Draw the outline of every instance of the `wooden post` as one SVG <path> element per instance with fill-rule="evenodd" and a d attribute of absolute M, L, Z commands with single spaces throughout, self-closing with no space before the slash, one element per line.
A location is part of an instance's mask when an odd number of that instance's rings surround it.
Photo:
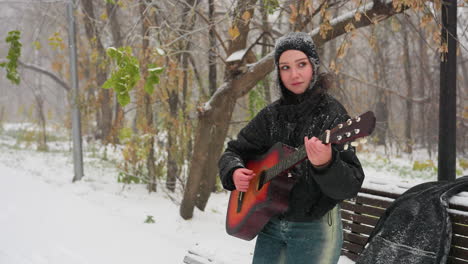
<path fill-rule="evenodd" d="M 447 45 L 448 49 L 448 53 L 442 53 L 442 59 L 440 67 L 440 88 L 439 111 L 439 140 L 438 173 L 438 180 L 448 180 L 453 181 L 456 177 L 456 97 L 456 77 L 457 69 L 456 65 L 457 41 L 457 0 L 444 0 L 442 6 L 442 45 Z"/>

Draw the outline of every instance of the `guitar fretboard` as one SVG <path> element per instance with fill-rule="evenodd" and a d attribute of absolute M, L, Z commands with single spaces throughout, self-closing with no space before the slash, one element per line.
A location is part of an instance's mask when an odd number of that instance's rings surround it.
<path fill-rule="evenodd" d="M 285 159 L 282 160 L 272 167 L 265 171 L 265 178 L 263 182 L 263 184 L 273 179 L 273 178 L 290 169 L 301 162 L 307 158 L 307 155 L 306 150 L 304 145 L 303 145 L 298 148 L 298 149 Z M 323 133 L 322 135 L 318 137 L 322 142 L 327 143 L 327 139 L 326 138 L 327 134 Z"/>

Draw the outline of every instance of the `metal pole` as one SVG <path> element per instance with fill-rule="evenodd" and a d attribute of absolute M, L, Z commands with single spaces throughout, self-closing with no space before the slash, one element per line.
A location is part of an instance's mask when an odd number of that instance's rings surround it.
<path fill-rule="evenodd" d="M 457 0 L 444 0 L 442 6 L 442 44 L 446 43 L 448 46 L 448 52 L 443 55 L 440 67 L 440 89 L 439 112 L 439 138 L 438 175 L 438 181 L 445 180 L 453 181 L 456 177 L 456 86 L 457 60 L 456 56 L 457 50 Z"/>
<path fill-rule="evenodd" d="M 82 152 L 81 129 L 80 111 L 78 102 L 79 98 L 79 91 L 77 73 L 77 64 L 76 39 L 76 31 L 74 13 L 75 0 L 70 0 L 67 4 L 67 13 L 69 21 L 69 42 L 70 62 L 70 66 L 72 94 L 72 127 L 73 149 L 74 173 L 73 182 L 80 180 L 83 176 L 83 161 Z"/>

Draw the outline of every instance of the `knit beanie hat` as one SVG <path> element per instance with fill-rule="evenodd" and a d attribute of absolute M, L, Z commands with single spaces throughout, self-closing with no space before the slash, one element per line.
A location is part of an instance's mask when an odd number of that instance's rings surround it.
<path fill-rule="evenodd" d="M 319 57 L 317 53 L 315 45 L 310 35 L 306 33 L 302 32 L 291 32 L 277 39 L 275 46 L 275 51 L 274 56 L 275 64 L 278 74 L 278 82 L 282 93 L 284 97 L 288 95 L 292 96 L 292 93 L 284 87 L 284 85 L 281 80 L 279 72 L 279 59 L 282 53 L 288 50 L 297 50 L 301 51 L 307 55 L 312 66 L 313 70 L 313 77 L 310 84 L 308 90 L 312 90 L 318 78 L 318 73 L 320 62 Z"/>

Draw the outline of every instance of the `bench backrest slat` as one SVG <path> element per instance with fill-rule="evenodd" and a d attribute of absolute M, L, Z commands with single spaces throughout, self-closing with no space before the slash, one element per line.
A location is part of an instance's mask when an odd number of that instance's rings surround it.
<path fill-rule="evenodd" d="M 381 208 L 373 207 L 367 205 L 354 203 L 346 202 L 341 203 L 341 208 L 350 211 L 363 214 L 366 214 L 379 217 L 385 212 L 385 209 Z"/>
<path fill-rule="evenodd" d="M 377 217 L 371 217 L 367 215 L 356 214 L 356 213 L 348 211 L 342 210 L 341 212 L 343 221 L 344 220 L 348 220 L 348 221 L 360 223 L 369 225 L 374 226 L 377 224 L 379 218 Z"/>
<path fill-rule="evenodd" d="M 453 224 L 452 225 L 452 232 L 456 234 L 459 234 L 463 236 L 468 236 L 468 227 L 467 225 Z"/>
<path fill-rule="evenodd" d="M 468 249 L 460 248 L 456 247 L 452 247 L 450 251 L 449 255 L 453 257 L 465 260 L 468 260 Z"/>
<path fill-rule="evenodd" d="M 468 264 L 468 261 L 463 260 L 461 259 L 457 259 L 453 257 L 450 257 L 450 255 L 447 261 L 447 264 Z"/>

